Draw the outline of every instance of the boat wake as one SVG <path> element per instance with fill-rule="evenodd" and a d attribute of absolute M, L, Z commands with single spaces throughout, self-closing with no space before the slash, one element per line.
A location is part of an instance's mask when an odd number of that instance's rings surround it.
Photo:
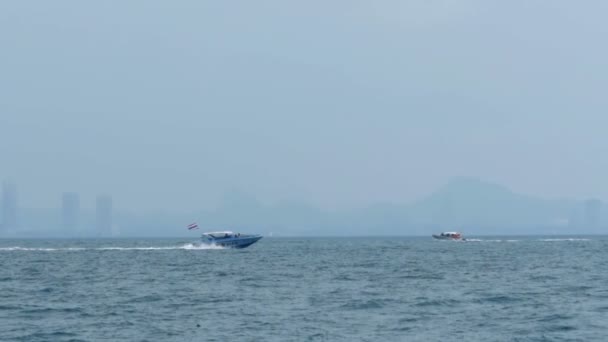
<path fill-rule="evenodd" d="M 517 242 L 521 240 L 509 239 L 467 239 L 464 241 L 469 242 Z"/>
<path fill-rule="evenodd" d="M 205 250 L 209 249 L 216 250 L 226 249 L 225 247 L 213 244 L 188 243 L 178 248 L 180 249 L 193 250 Z"/>
<path fill-rule="evenodd" d="M 591 241 L 591 239 L 585 238 L 553 238 L 531 239 L 474 239 L 468 238 L 462 241 L 469 242 L 523 242 L 528 241 L 551 242 L 566 242 L 587 241 Z"/>
<path fill-rule="evenodd" d="M 187 243 L 179 246 L 161 246 L 139 247 L 94 247 L 90 248 L 80 247 L 65 247 L 55 248 L 33 247 L 22 247 L 18 246 L 6 247 L 0 247 L 0 251 L 50 251 L 48 252 L 57 251 L 110 251 L 149 250 L 216 250 L 225 249 L 224 247 L 215 245 L 210 245 L 191 243 Z"/>
<path fill-rule="evenodd" d="M 573 241 L 591 241 L 591 239 L 585 238 L 548 238 L 546 239 L 541 239 L 538 241 L 549 242 L 554 242 Z"/>
<path fill-rule="evenodd" d="M 76 251 L 87 250 L 87 248 L 47 248 L 27 247 L 23 247 L 15 246 L 13 247 L 0 247 L 0 251 Z"/>

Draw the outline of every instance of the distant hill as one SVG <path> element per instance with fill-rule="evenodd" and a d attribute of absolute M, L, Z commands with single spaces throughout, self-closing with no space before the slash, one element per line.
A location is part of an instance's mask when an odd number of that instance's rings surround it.
<path fill-rule="evenodd" d="M 273 205 L 265 205 L 249 194 L 234 192 L 228 194 L 216 209 L 182 214 L 154 211 L 138 215 L 115 209 L 113 220 L 118 236 L 169 236 L 196 237 L 200 231 L 187 231 L 186 225 L 196 220 L 202 230 L 229 229 L 244 232 L 252 232 L 275 236 L 388 235 L 419 235 L 428 236 L 434 232 L 449 230 L 462 230 L 466 235 L 563 234 L 608 234 L 608 208 L 599 200 L 590 199 L 585 201 L 545 199 L 516 193 L 504 186 L 471 178 L 456 178 L 421 200 L 408 204 L 378 203 L 367 207 L 338 211 L 327 211 L 298 201 L 286 201 Z M 22 209 L 20 228 L 10 231 L 0 228 L 0 236 L 46 237 L 95 237 L 95 214 L 89 210 L 82 210 L 79 229 L 69 231 L 61 227 L 60 209 Z"/>
<path fill-rule="evenodd" d="M 581 203 L 571 200 L 549 200 L 515 193 L 503 186 L 470 178 L 457 178 L 448 183 L 429 196 L 408 206 L 408 215 L 413 222 L 418 224 L 429 223 L 445 228 L 473 230 L 477 233 L 530 233 L 534 231 L 541 233 L 553 232 L 558 233 L 567 233 L 571 225 L 571 215 Z"/>

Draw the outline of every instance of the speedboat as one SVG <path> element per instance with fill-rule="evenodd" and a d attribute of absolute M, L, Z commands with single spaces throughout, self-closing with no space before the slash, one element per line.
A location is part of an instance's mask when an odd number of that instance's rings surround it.
<path fill-rule="evenodd" d="M 234 248 L 245 248 L 251 245 L 261 239 L 263 237 L 260 235 L 252 235 L 237 233 L 230 231 L 219 231 L 217 232 L 211 232 L 203 233 L 201 239 L 201 243 L 211 245 Z"/>
<path fill-rule="evenodd" d="M 432 234 L 433 238 L 440 240 L 451 240 L 462 241 L 467 240 L 463 238 L 461 233 L 457 232 L 443 232 L 440 234 Z"/>

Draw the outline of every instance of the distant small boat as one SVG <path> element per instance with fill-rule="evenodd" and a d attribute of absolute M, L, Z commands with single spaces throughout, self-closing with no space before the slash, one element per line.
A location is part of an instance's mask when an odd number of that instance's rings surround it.
<path fill-rule="evenodd" d="M 463 241 L 467 240 L 463 238 L 461 233 L 457 232 L 443 232 L 439 234 L 432 234 L 433 238 L 440 240 L 451 240 Z"/>
<path fill-rule="evenodd" d="M 263 237 L 260 235 L 252 235 L 237 233 L 230 231 L 220 231 L 216 232 L 211 232 L 203 233 L 201 239 L 201 243 L 210 245 L 214 245 L 223 247 L 238 248 L 245 248 L 253 244 Z"/>

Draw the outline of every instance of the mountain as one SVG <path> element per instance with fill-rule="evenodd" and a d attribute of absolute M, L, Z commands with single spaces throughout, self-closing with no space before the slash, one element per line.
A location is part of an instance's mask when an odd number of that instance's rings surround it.
<path fill-rule="evenodd" d="M 567 233 L 572 212 L 581 204 L 576 201 L 570 200 L 549 200 L 515 193 L 503 186 L 471 178 L 458 178 L 451 181 L 429 196 L 408 206 L 409 217 L 414 222 L 420 224 L 433 224 L 446 229 L 459 229 L 489 234 L 498 233 Z"/>
<path fill-rule="evenodd" d="M 190 237 L 197 236 L 198 232 L 189 231 L 184 227 L 192 221 L 197 221 L 202 230 L 219 230 L 224 229 L 278 236 L 385 235 L 420 235 L 427 236 L 435 232 L 449 230 L 462 230 L 466 235 L 563 234 L 608 234 L 608 207 L 598 200 L 590 199 L 583 201 L 546 199 L 516 193 L 504 186 L 471 178 L 456 178 L 421 200 L 408 204 L 378 203 L 367 207 L 340 211 L 329 211 L 297 201 L 286 201 L 271 205 L 266 205 L 258 201 L 256 197 L 245 193 L 231 192 L 223 199 L 216 209 L 182 214 L 157 211 L 137 215 L 121 210 L 115 210 L 113 219 L 116 234 L 120 236 L 174 236 Z M 70 231 L 61 226 L 60 209 L 22 209 L 20 226 L 15 230 L 0 229 L 0 236 L 47 237 L 94 237 L 98 235 L 95 229 L 95 213 L 89 210 L 82 210 L 79 229 Z"/>

